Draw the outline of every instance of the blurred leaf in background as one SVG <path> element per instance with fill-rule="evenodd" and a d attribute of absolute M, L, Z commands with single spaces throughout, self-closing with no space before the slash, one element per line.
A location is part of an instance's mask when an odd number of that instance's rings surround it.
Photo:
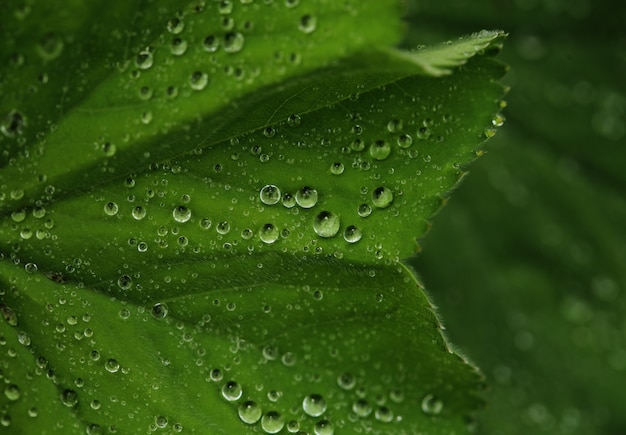
<path fill-rule="evenodd" d="M 471 168 L 471 173 L 436 221 L 415 264 L 447 324 L 451 340 L 472 357 L 488 377 L 487 410 L 480 416 L 479 434 L 597 434 L 610 435 L 626 433 L 626 249 L 626 101 L 625 88 L 626 66 L 626 6 L 623 2 L 578 0 L 454 1 L 413 1 L 410 43 L 419 44 L 453 38 L 469 29 L 501 27 L 511 34 L 502 58 L 512 68 L 505 81 L 512 87 L 508 100 L 506 127 L 489 146 L 487 156 Z"/>

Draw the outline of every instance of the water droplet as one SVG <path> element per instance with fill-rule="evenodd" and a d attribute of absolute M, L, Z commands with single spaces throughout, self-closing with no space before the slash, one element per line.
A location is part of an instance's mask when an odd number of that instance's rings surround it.
<path fill-rule="evenodd" d="M 287 124 L 292 127 L 295 127 L 300 125 L 301 123 L 301 117 L 295 114 L 291 114 L 287 119 Z"/>
<path fill-rule="evenodd" d="M 205 73 L 200 71 L 196 71 L 190 76 L 189 83 L 192 89 L 197 90 L 203 90 L 207 86 L 208 82 L 208 75 Z"/>
<path fill-rule="evenodd" d="M 223 46 L 224 50 L 228 53 L 236 53 L 242 50 L 244 45 L 245 39 L 242 33 L 236 32 L 230 32 L 225 34 L 224 39 Z"/>
<path fill-rule="evenodd" d="M 300 432 L 300 423 L 296 420 L 290 420 L 287 424 L 287 429 L 289 433 L 296 433 Z"/>
<path fill-rule="evenodd" d="M 393 413 L 390 409 L 385 406 L 380 406 L 375 412 L 375 418 L 379 421 L 386 423 L 391 422 L 393 419 Z"/>
<path fill-rule="evenodd" d="M 75 407 L 78 402 L 78 395 L 74 390 L 70 389 L 65 389 L 61 394 L 60 398 L 63 404 L 68 407 Z"/>
<path fill-rule="evenodd" d="M 289 193 L 284 193 L 282 199 L 282 203 L 284 207 L 289 208 L 293 208 L 296 204 L 296 198 L 292 195 Z"/>
<path fill-rule="evenodd" d="M 211 227 L 212 223 L 212 221 L 208 218 L 205 217 L 200 220 L 200 227 L 205 230 L 209 229 Z"/>
<path fill-rule="evenodd" d="M 316 423 L 314 427 L 314 431 L 315 435 L 333 435 L 334 433 L 334 427 L 332 423 L 330 421 L 326 420 L 321 420 Z"/>
<path fill-rule="evenodd" d="M 283 416 L 279 413 L 275 411 L 270 411 L 263 415 L 261 420 L 261 424 L 262 428 L 266 433 L 273 434 L 277 433 L 281 431 L 285 425 L 285 421 Z"/>
<path fill-rule="evenodd" d="M 13 138 L 18 135 L 22 134 L 23 128 L 26 124 L 26 119 L 23 114 L 15 110 L 12 110 L 5 115 L 0 122 L 0 130 L 5 136 L 9 138 Z"/>
<path fill-rule="evenodd" d="M 300 1 L 301 0 L 285 0 L 285 3 L 286 7 L 291 8 L 293 8 L 299 5 Z"/>
<path fill-rule="evenodd" d="M 371 144 L 369 151 L 371 157 L 377 160 L 383 160 L 387 158 L 390 154 L 391 150 L 389 143 L 383 140 L 377 140 Z"/>
<path fill-rule="evenodd" d="M 430 415 L 438 415 L 442 411 L 443 407 L 443 402 L 435 397 L 433 394 L 428 394 L 421 400 L 421 408 L 424 413 Z"/>
<path fill-rule="evenodd" d="M 336 162 L 332 164 L 330 169 L 332 174 L 337 175 L 339 175 L 343 173 L 345 168 L 343 163 L 339 162 Z"/>
<path fill-rule="evenodd" d="M 362 217 L 367 217 L 371 215 L 372 211 L 372 209 L 370 205 L 368 204 L 362 204 L 358 206 L 357 212 L 361 218 Z"/>
<path fill-rule="evenodd" d="M 127 290 L 131 288 L 132 284 L 132 279 L 130 276 L 126 275 L 122 275 L 118 280 L 118 286 L 123 290 Z"/>
<path fill-rule="evenodd" d="M 143 219 L 146 215 L 146 209 L 141 206 L 137 206 L 133 208 L 131 213 L 134 219 L 139 220 Z"/>
<path fill-rule="evenodd" d="M 286 366 L 289 367 L 293 366 L 296 362 L 296 358 L 294 354 L 290 352 L 286 352 L 281 358 L 282 363 Z"/>
<path fill-rule="evenodd" d="M 500 114 L 496 114 L 492 119 L 492 125 L 496 127 L 499 127 L 503 125 L 505 121 L 505 117 L 504 116 Z"/>
<path fill-rule="evenodd" d="M 154 61 L 152 52 L 147 48 L 141 51 L 135 58 L 135 64 L 138 68 L 142 70 L 146 70 L 152 67 Z"/>
<path fill-rule="evenodd" d="M 164 428 L 168 425 L 168 421 L 167 417 L 163 416 L 157 416 L 155 419 L 155 423 L 158 428 Z"/>
<path fill-rule="evenodd" d="M 111 373 L 115 373 L 120 369 L 120 365 L 116 359 L 110 358 L 105 363 L 105 370 Z"/>
<path fill-rule="evenodd" d="M 56 58 L 60 55 L 63 50 L 64 44 L 62 39 L 53 33 L 47 33 L 39 42 L 37 46 L 37 52 L 43 59 L 48 60 L 52 60 Z"/>
<path fill-rule="evenodd" d="M 358 138 L 353 141 L 352 142 L 350 146 L 351 149 L 358 152 L 363 151 L 365 148 L 365 143 L 362 139 Z"/>
<path fill-rule="evenodd" d="M 308 14 L 301 16 L 298 26 L 299 30 L 305 33 L 311 33 L 315 30 L 317 25 L 317 18 L 309 14 Z"/>
<path fill-rule="evenodd" d="M 319 417 L 325 412 L 326 408 L 326 401 L 321 395 L 317 394 L 310 394 L 304 398 L 302 403 L 302 407 L 305 413 L 310 416 L 315 417 Z"/>
<path fill-rule="evenodd" d="M 5 387 L 4 393 L 8 400 L 10 401 L 14 401 L 18 400 L 21 394 L 20 390 L 18 386 L 14 384 L 11 384 Z"/>
<path fill-rule="evenodd" d="M 372 412 L 372 408 L 368 401 L 364 399 L 359 399 L 353 403 L 352 409 L 355 414 L 360 417 L 367 417 Z"/>
<path fill-rule="evenodd" d="M 314 218 L 313 226 L 315 233 L 321 237 L 327 238 L 334 237 L 338 233 L 340 226 L 340 221 L 339 216 L 331 212 L 327 211 L 322 211 Z"/>
<path fill-rule="evenodd" d="M 406 148 L 410 147 L 413 141 L 412 137 L 407 134 L 403 134 L 398 137 L 397 142 L 398 146 L 402 148 Z"/>
<path fill-rule="evenodd" d="M 18 324 L 18 319 L 16 314 L 14 310 L 5 305 L 0 303 L 0 314 L 5 321 L 11 326 L 17 326 Z"/>
<path fill-rule="evenodd" d="M 170 50 L 172 54 L 178 56 L 182 55 L 186 52 L 187 48 L 187 42 L 183 39 L 179 37 L 177 37 L 172 40 L 170 47 Z"/>
<path fill-rule="evenodd" d="M 397 119 L 393 119 L 388 122 L 387 127 L 388 131 L 392 133 L 396 133 L 400 132 L 403 128 L 403 124 L 402 120 Z"/>
<path fill-rule="evenodd" d="M 359 241 L 361 239 L 362 235 L 362 231 L 354 225 L 349 225 L 344 231 L 344 238 L 347 242 L 351 243 L 355 243 Z"/>
<path fill-rule="evenodd" d="M 229 381 L 222 387 L 221 392 L 222 396 L 228 401 L 236 401 L 240 399 L 243 393 L 242 387 L 238 383 L 234 381 Z"/>
<path fill-rule="evenodd" d="M 392 203 L 393 199 L 393 194 L 390 188 L 382 187 L 378 187 L 373 191 L 372 196 L 372 201 L 375 206 L 379 208 L 386 208 Z"/>
<path fill-rule="evenodd" d="M 183 205 L 180 205 L 174 209 L 172 213 L 173 215 L 174 220 L 180 223 L 184 223 L 188 221 L 191 217 L 191 210 L 187 207 Z"/>
<path fill-rule="evenodd" d="M 114 202 L 107 202 L 104 207 L 104 210 L 105 214 L 109 216 L 113 216 L 117 214 L 118 210 L 118 205 Z"/>
<path fill-rule="evenodd" d="M 417 137 L 420 139 L 425 140 L 429 138 L 431 134 L 431 130 L 429 128 L 422 126 L 424 127 L 420 127 L 417 131 Z"/>
<path fill-rule="evenodd" d="M 204 40 L 203 45 L 204 50 L 208 52 L 216 52 L 219 47 L 219 40 L 216 36 L 212 35 L 208 35 Z"/>
<path fill-rule="evenodd" d="M 227 234 L 230 230 L 230 224 L 226 221 L 222 221 L 217 224 L 216 229 L 218 233 L 223 235 Z"/>
<path fill-rule="evenodd" d="M 102 144 L 101 149 L 105 157 L 111 157 L 115 155 L 117 149 L 116 145 L 109 142 L 107 142 Z"/>
<path fill-rule="evenodd" d="M 244 401 L 238 408 L 238 413 L 239 417 L 244 423 L 249 424 L 254 424 L 259 421 L 262 415 L 262 411 L 261 407 L 257 405 L 254 401 Z"/>
<path fill-rule="evenodd" d="M 260 198 L 263 203 L 267 205 L 272 205 L 277 204 L 281 197 L 280 189 L 274 185 L 265 185 L 260 191 Z"/>
<path fill-rule="evenodd" d="M 176 17 L 171 19 L 170 19 L 167 24 L 167 29 L 170 33 L 174 34 L 178 34 L 182 32 L 184 28 L 184 21 Z"/>
<path fill-rule="evenodd" d="M 260 229 L 259 235 L 260 239 L 265 243 L 270 244 L 275 242 L 278 238 L 280 234 L 279 229 L 275 225 L 267 223 Z"/>
<path fill-rule="evenodd" d="M 299 206 L 306 209 L 311 208 L 316 205 L 318 198 L 318 193 L 316 189 L 306 186 L 296 192 L 295 200 Z"/>
<path fill-rule="evenodd" d="M 218 382 L 222 380 L 223 376 L 223 372 L 219 369 L 216 368 L 216 369 L 211 370 L 210 375 L 210 379 L 214 382 Z"/>
<path fill-rule="evenodd" d="M 157 319 L 161 319 L 166 317 L 168 313 L 168 306 L 164 303 L 157 303 L 152 307 L 151 312 L 152 316 Z"/>
<path fill-rule="evenodd" d="M 342 373 L 339 377 L 338 375 L 337 382 L 338 386 L 342 389 L 347 390 L 354 388 L 356 381 L 355 377 L 350 373 L 346 372 Z"/>

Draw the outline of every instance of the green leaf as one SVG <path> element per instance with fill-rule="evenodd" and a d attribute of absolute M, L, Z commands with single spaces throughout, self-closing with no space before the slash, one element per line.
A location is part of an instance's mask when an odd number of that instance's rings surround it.
<path fill-rule="evenodd" d="M 477 396 L 483 380 L 475 368 L 452 350 L 415 274 L 402 261 L 417 251 L 416 239 L 423 236 L 436 212 L 492 130 L 503 89 L 495 81 L 504 70 L 484 53 L 499 46 L 503 34 L 484 32 L 436 50 L 403 54 L 386 48 L 397 40 L 398 7 L 382 3 L 264 2 L 192 4 L 179 13 L 177 7 L 70 7 L 61 11 L 35 7 L 16 10 L 4 26 L 16 45 L 2 74 L 4 165 L 0 171 L 0 235 L 1 335 L 7 350 L 0 361 L 5 381 L 2 424 L 20 433 L 76 433 L 165 431 L 227 434 L 302 430 L 309 433 L 461 433 L 482 400 Z M 32 78 L 46 73 L 36 86 Z"/>

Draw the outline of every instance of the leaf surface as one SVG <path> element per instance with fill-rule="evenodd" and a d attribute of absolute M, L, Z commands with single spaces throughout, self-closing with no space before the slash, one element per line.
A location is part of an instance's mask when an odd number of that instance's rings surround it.
<path fill-rule="evenodd" d="M 397 9 L 389 4 L 320 2 L 317 6 L 220 2 L 178 11 L 169 6 L 126 11 L 135 19 L 117 22 L 122 10 L 74 7 L 60 13 L 53 33 L 63 45 L 58 54 L 6 68 L 24 68 L 24 79 L 3 72 L 5 165 L 0 172 L 2 195 L 0 230 L 3 335 L 8 351 L 0 362 L 8 385 L 3 399 L 4 423 L 23 433 L 143 432 L 158 430 L 224 434 L 303 430 L 309 433 L 461 433 L 470 415 L 481 405 L 479 372 L 449 348 L 440 324 L 414 273 L 400 261 L 415 253 L 432 217 L 491 131 L 503 89 L 495 81 L 503 70 L 482 51 L 500 43 L 501 33 L 480 33 L 432 53 L 392 54 L 386 47 L 396 40 Z M 137 28 L 119 48 L 96 31 L 93 39 L 78 38 L 89 26 L 77 26 L 76 16 L 92 19 L 98 13 L 114 26 Z M 67 86 L 48 91 L 44 82 L 40 97 L 25 100 L 23 82 L 43 65 L 50 71 L 48 81 L 61 80 L 70 64 L 80 68 Z M 34 8 L 24 19 L 33 26 L 54 12 Z M 36 42 L 15 37 L 15 49 L 37 51 Z M 370 33 L 359 30 L 372 17 L 382 21 Z M 443 70 L 466 62 L 449 77 L 436 78 Z M 220 45 L 214 53 L 206 48 L 215 34 Z M 365 66 L 367 56 L 389 62 Z M 239 33 L 246 44 L 234 51 Z M 16 34 L 28 34 L 25 23 Z"/>

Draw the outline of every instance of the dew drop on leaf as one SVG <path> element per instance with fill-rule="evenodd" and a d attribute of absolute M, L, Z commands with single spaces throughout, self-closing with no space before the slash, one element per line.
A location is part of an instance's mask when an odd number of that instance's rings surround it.
<path fill-rule="evenodd" d="M 397 142 L 398 146 L 402 148 L 406 148 L 410 147 L 413 141 L 412 137 L 410 135 L 406 134 L 402 134 L 398 137 Z"/>
<path fill-rule="evenodd" d="M 175 221 L 180 223 L 184 223 L 188 221 L 191 217 L 191 210 L 187 207 L 183 205 L 179 205 L 173 210 L 172 214 Z"/>
<path fill-rule="evenodd" d="M 260 191 L 259 195 L 261 200 L 263 204 L 270 205 L 277 204 L 281 197 L 281 193 L 280 190 L 277 186 L 273 185 L 265 185 Z"/>
<path fill-rule="evenodd" d="M 334 433 L 334 428 L 333 424 L 329 421 L 324 419 L 317 422 L 314 427 L 314 431 L 315 435 L 333 435 Z"/>
<path fill-rule="evenodd" d="M 262 415 L 262 408 L 253 401 L 248 400 L 242 403 L 238 408 L 238 414 L 241 421 L 247 424 L 254 424 L 259 421 Z"/>
<path fill-rule="evenodd" d="M 389 408 L 385 406 L 380 406 L 382 407 L 377 408 L 375 412 L 375 418 L 379 421 L 386 423 L 391 422 L 393 419 L 393 413 Z"/>
<path fill-rule="evenodd" d="M 115 373 L 119 371 L 120 365 L 116 359 L 112 358 L 109 358 L 105 363 L 105 370 L 111 373 Z"/>
<path fill-rule="evenodd" d="M 311 208 L 316 205 L 318 198 L 318 193 L 316 189 L 306 186 L 296 192 L 295 200 L 299 206 L 306 209 Z"/>
<path fill-rule="evenodd" d="M 378 187 L 373 191 L 372 196 L 372 201 L 375 206 L 379 208 L 386 208 L 392 203 L 393 199 L 393 194 L 390 188 L 382 187 Z"/>
<path fill-rule="evenodd" d="M 367 217 L 371 215 L 372 213 L 372 209 L 370 205 L 365 203 L 358 206 L 357 212 L 360 217 Z"/>
<path fill-rule="evenodd" d="M 170 19 L 167 24 L 167 29 L 170 33 L 174 34 L 178 34 L 182 32 L 185 24 L 184 21 L 176 17 L 171 19 Z"/>
<path fill-rule="evenodd" d="M 302 407 L 305 413 L 310 416 L 315 417 L 321 416 L 325 412 L 326 408 L 326 401 L 321 395 L 317 394 L 310 394 L 304 398 L 302 403 Z"/>
<path fill-rule="evenodd" d="M 118 210 L 118 205 L 114 202 L 107 202 L 104 207 L 104 210 L 105 214 L 109 216 L 113 216 L 117 214 Z"/>
<path fill-rule="evenodd" d="M 327 211 L 322 211 L 314 218 L 313 226 L 315 233 L 321 237 L 325 238 L 329 238 L 334 237 L 338 233 L 340 226 L 340 221 L 339 216 L 331 212 Z"/>
<path fill-rule="evenodd" d="M 355 243 L 359 241 L 362 237 L 362 231 L 357 227 L 353 225 L 349 225 L 344 231 L 344 239 L 349 243 Z"/>
<path fill-rule="evenodd" d="M 207 86 L 208 82 L 208 75 L 205 73 L 200 71 L 196 71 L 192 73 L 189 79 L 189 83 L 191 88 L 198 91 L 203 90 Z"/>
<path fill-rule="evenodd" d="M 261 427 L 266 433 L 273 434 L 277 433 L 281 431 L 285 425 L 285 421 L 283 416 L 279 413 L 275 411 L 270 411 L 263 415 L 261 422 Z"/>
<path fill-rule="evenodd" d="M 299 30 L 305 33 L 311 33 L 315 30 L 317 25 L 317 18 L 309 14 L 305 14 L 307 15 L 304 15 L 300 18 L 298 26 Z"/>
<path fill-rule="evenodd" d="M 168 314 L 169 309 L 167 305 L 163 303 L 157 303 L 152 307 L 151 312 L 152 316 L 157 319 L 161 319 L 165 318 Z"/>
<path fill-rule="evenodd" d="M 259 234 L 260 239 L 265 243 L 270 244 L 275 242 L 278 238 L 280 233 L 278 228 L 274 225 L 269 223 L 263 226 L 260 231 Z"/>
<path fill-rule="evenodd" d="M 139 220 L 143 219 L 146 215 L 146 210 L 144 207 L 140 206 L 135 206 L 137 207 L 134 207 L 131 213 L 134 219 Z"/>
<path fill-rule="evenodd" d="M 208 35 L 204 40 L 203 45 L 204 50 L 208 52 L 216 52 L 219 47 L 219 40 L 216 36 L 212 35 Z"/>
<path fill-rule="evenodd" d="M 332 174 L 337 175 L 339 175 L 343 173 L 345 168 L 342 162 L 336 162 L 332 164 L 330 168 Z"/>
<path fill-rule="evenodd" d="M 235 381 L 229 381 L 222 387 L 221 392 L 222 396 L 228 401 L 236 401 L 242 397 L 243 391 L 241 386 Z"/>
<path fill-rule="evenodd" d="M 138 68 L 142 70 L 146 70 L 152 67 L 154 61 L 152 53 L 149 49 L 145 49 L 138 54 L 135 59 L 135 64 Z"/>
<path fill-rule="evenodd" d="M 222 221 L 217 224 L 216 229 L 218 233 L 223 235 L 227 234 L 230 230 L 230 224 L 226 221 Z"/>
<path fill-rule="evenodd" d="M 243 48 L 245 40 L 244 35 L 238 32 L 230 32 L 225 34 L 223 44 L 224 51 L 228 53 L 235 53 L 240 52 Z"/>
<path fill-rule="evenodd" d="M 177 37 L 172 39 L 172 41 L 170 45 L 170 50 L 173 55 L 180 56 L 184 54 L 186 52 L 187 48 L 187 42 L 183 39 L 179 37 Z"/>
<path fill-rule="evenodd" d="M 26 124 L 26 119 L 23 114 L 16 110 L 12 110 L 2 117 L 0 121 L 0 132 L 9 138 L 13 138 L 22 133 L 23 128 Z"/>
<path fill-rule="evenodd" d="M 20 390 L 18 386 L 14 384 L 10 384 L 5 387 L 4 394 L 9 401 L 15 401 L 19 399 L 21 394 Z"/>
<path fill-rule="evenodd" d="M 293 208 L 296 204 L 296 199 L 293 195 L 289 193 L 285 193 L 282 197 L 282 203 L 284 207 L 289 208 Z"/>
<path fill-rule="evenodd" d="M 78 395 L 74 390 L 70 389 L 65 389 L 61 394 L 60 399 L 61 397 L 61 401 L 65 406 L 70 407 L 75 407 L 78 402 Z"/>
<path fill-rule="evenodd" d="M 388 142 L 383 140 L 377 140 L 373 143 L 372 143 L 369 150 L 370 156 L 376 160 L 384 160 L 389 156 L 391 152 L 391 148 Z"/>
<path fill-rule="evenodd" d="M 353 403 L 352 409 L 355 414 L 360 417 L 367 417 L 372 411 L 371 405 L 369 403 L 366 399 L 359 399 Z"/>
<path fill-rule="evenodd" d="M 430 415 L 438 415 L 443 408 L 443 402 L 435 397 L 433 394 L 428 394 L 421 400 L 421 408 L 424 413 Z"/>

